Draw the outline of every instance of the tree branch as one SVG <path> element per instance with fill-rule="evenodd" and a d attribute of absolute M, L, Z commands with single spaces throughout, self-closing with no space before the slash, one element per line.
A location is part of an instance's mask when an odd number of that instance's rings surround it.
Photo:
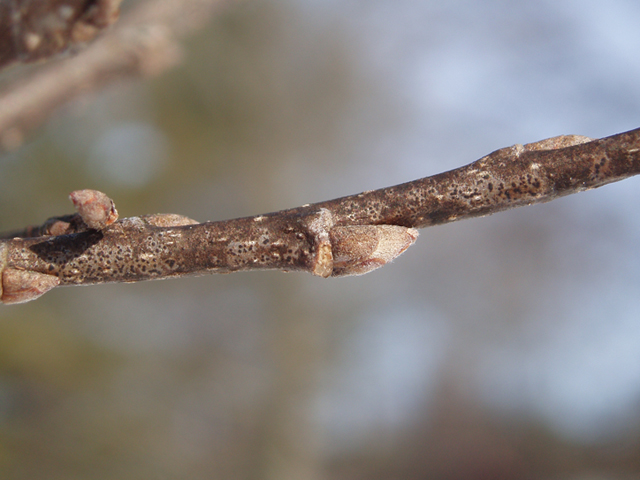
<path fill-rule="evenodd" d="M 489 214 L 520 206 L 550 201 L 556 198 L 605 185 L 640 173 L 640 128 L 597 140 L 576 136 L 561 136 L 526 145 L 517 145 L 498 150 L 464 167 L 399 185 L 273 213 L 224 221 L 200 223 L 179 215 L 162 214 L 128 218 L 118 221 L 115 206 L 106 195 L 93 191 L 74 192 L 71 196 L 78 210 L 76 215 L 51 219 L 42 226 L 29 228 L 10 239 L 0 240 L 1 300 L 5 303 L 18 303 L 34 299 L 56 286 L 139 281 L 211 273 L 222 273 L 259 269 L 301 270 L 323 277 L 363 274 L 386 264 L 405 251 L 418 238 L 416 229 Z"/>
<path fill-rule="evenodd" d="M 180 57 L 179 39 L 205 24 L 225 1 L 221 0 L 155 0 L 144 2 L 130 12 L 112 29 L 76 55 L 47 65 L 27 79 L 20 78 L 0 92 L 0 149 L 10 150 L 19 146 L 28 132 L 49 117 L 53 111 L 72 98 L 95 91 L 124 78 L 155 75 L 176 64 Z M 0 69 L 14 62 L 30 62 L 76 48 L 87 42 L 116 20 L 120 0 L 48 0 L 44 1 L 20 0 L 0 0 Z"/>
<path fill-rule="evenodd" d="M 112 24 L 118 17 L 121 0 L 51 0 L 43 1 L 21 0 L 0 0 L 0 69 L 14 62 L 31 62 L 63 52 L 74 46 L 90 41 L 103 29 Z"/>

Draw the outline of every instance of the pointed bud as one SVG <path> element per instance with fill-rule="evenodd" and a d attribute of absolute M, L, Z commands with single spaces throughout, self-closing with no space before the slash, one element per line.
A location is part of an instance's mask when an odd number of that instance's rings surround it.
<path fill-rule="evenodd" d="M 189 225 L 194 225 L 200 223 L 186 216 L 175 214 L 150 214 L 139 217 L 148 224 L 159 227 L 169 227 Z"/>
<path fill-rule="evenodd" d="M 59 284 L 59 279 L 57 276 L 44 274 L 38 272 L 9 268 L 5 268 L 2 273 L 2 295 L 0 299 L 4 304 L 14 304 L 27 302 L 36 299 Z"/>
<path fill-rule="evenodd" d="M 94 190 L 87 189 L 85 190 L 79 190 L 72 192 L 69 196 L 83 221 L 89 228 L 97 230 L 102 230 L 116 221 L 118 217 L 118 213 L 112 200 L 104 193 Z"/>
<path fill-rule="evenodd" d="M 357 225 L 355 226 L 347 226 L 333 227 L 330 232 L 333 257 L 333 269 L 332 276 L 362 275 L 387 264 L 401 254 L 414 243 L 418 236 L 418 231 L 413 228 L 389 225 Z"/>

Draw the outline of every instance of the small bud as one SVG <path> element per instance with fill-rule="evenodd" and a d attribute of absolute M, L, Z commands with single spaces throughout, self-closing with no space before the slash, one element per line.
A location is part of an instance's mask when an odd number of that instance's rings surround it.
<path fill-rule="evenodd" d="M 333 269 L 332 276 L 362 275 L 387 264 L 401 254 L 415 242 L 418 236 L 418 231 L 413 228 L 389 225 L 358 225 L 335 227 L 331 229 L 330 234 L 333 257 Z"/>
<path fill-rule="evenodd" d="M 170 227 L 199 224 L 199 222 L 188 217 L 182 215 L 174 214 L 152 214 L 148 215 L 140 216 L 146 223 L 153 226 L 162 227 Z"/>
<path fill-rule="evenodd" d="M 45 222 L 42 234 L 55 236 L 59 235 L 63 235 L 72 232 L 70 223 L 62 220 L 56 220 L 49 222 Z"/>
<path fill-rule="evenodd" d="M 524 145 L 524 149 L 527 151 L 532 151 L 551 150 L 569 147 L 593 141 L 594 139 L 589 137 L 578 135 L 560 135 Z"/>
<path fill-rule="evenodd" d="M 36 299 L 59 284 L 59 279 L 57 276 L 44 274 L 38 272 L 9 268 L 5 268 L 2 274 L 2 295 L 0 299 L 4 304 L 14 304 L 27 302 Z"/>
<path fill-rule="evenodd" d="M 112 200 L 105 194 L 99 191 L 86 189 L 72 192 L 69 196 L 83 221 L 89 228 L 97 230 L 102 230 L 116 221 L 118 217 L 118 213 Z"/>

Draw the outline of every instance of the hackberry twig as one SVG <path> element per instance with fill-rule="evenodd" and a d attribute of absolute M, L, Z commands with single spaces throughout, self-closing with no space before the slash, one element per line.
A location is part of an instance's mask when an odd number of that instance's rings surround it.
<path fill-rule="evenodd" d="M 200 223 L 180 215 L 160 214 L 115 220 L 115 207 L 107 196 L 91 190 L 71 193 L 79 212 L 75 215 L 50 219 L 43 226 L 27 228 L 18 236 L 0 241 L 1 301 L 7 304 L 33 300 L 55 286 L 134 281 L 258 269 L 303 270 L 322 277 L 363 274 L 388 263 L 414 243 L 418 234 L 416 229 L 489 214 L 515 207 L 550 201 L 556 198 L 605 185 L 640 173 L 640 128 L 597 140 L 576 136 L 561 136 L 526 145 L 517 145 L 498 150 L 464 167 L 399 185 L 273 213 L 224 221 Z"/>

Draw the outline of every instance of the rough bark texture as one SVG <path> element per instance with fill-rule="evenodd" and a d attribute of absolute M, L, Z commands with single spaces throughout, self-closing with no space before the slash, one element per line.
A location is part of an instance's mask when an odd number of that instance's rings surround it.
<path fill-rule="evenodd" d="M 498 150 L 464 167 L 396 186 L 318 204 L 334 213 L 337 225 L 349 223 L 391 224 L 422 228 L 472 217 L 483 216 L 519 206 L 550 201 L 559 197 L 594 188 L 638 174 L 640 170 L 640 128 L 628 132 L 597 140 L 573 135 L 556 137 L 527 145 L 516 145 Z"/>
<path fill-rule="evenodd" d="M 46 222 L 44 228 L 28 228 L 23 235 L 46 234 L 29 238 L 18 237 L 0 241 L 0 268 L 3 272 L 2 299 L 5 303 L 16 303 L 33 299 L 57 285 L 91 284 L 109 282 L 129 282 L 189 275 L 259 269 L 303 270 L 324 277 L 362 274 L 384 265 L 405 251 L 418 237 L 415 229 L 493 213 L 519 206 L 549 201 L 562 196 L 602 186 L 640 173 L 640 128 L 598 140 L 577 136 L 562 136 L 523 146 L 517 145 L 498 150 L 464 167 L 396 186 L 259 216 L 198 224 L 188 218 L 170 214 L 127 218 L 95 229 L 88 226 L 90 209 L 80 201 L 76 206 L 79 212 L 75 217 L 63 217 Z M 74 192 L 72 198 L 95 200 L 102 197 Z M 111 200 L 104 196 L 105 212 L 110 210 Z M 26 276 L 15 272 L 32 272 Z M 64 235 L 50 235 L 62 231 Z"/>

